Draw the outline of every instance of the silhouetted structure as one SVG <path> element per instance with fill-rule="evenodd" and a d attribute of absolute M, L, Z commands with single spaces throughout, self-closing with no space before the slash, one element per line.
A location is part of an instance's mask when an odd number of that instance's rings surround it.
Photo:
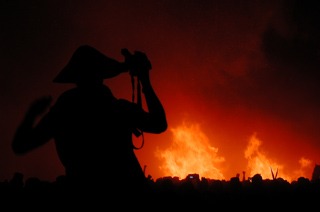
<path fill-rule="evenodd" d="M 68 64 L 53 81 L 60 83 L 75 83 L 77 87 L 63 93 L 37 125 L 33 126 L 36 118 L 44 112 L 51 102 L 51 98 L 43 98 L 32 104 L 16 134 L 12 146 L 15 153 L 22 154 L 27 152 L 44 144 L 53 137 L 59 157 L 66 170 L 66 176 L 67 184 L 71 190 L 81 194 L 92 195 L 91 191 L 104 190 L 119 195 L 124 193 L 130 198 L 134 194 L 146 192 L 148 187 L 145 176 L 133 151 L 132 134 L 138 129 L 143 132 L 154 133 L 160 133 L 166 130 L 167 124 L 164 110 L 151 85 L 149 78 L 149 71 L 150 63 L 145 54 L 138 52 L 126 59 L 126 63 L 121 63 L 105 56 L 90 46 L 82 46 L 77 49 Z M 146 112 L 136 104 L 128 101 L 115 98 L 108 87 L 103 84 L 103 79 L 113 77 L 128 70 L 137 76 L 142 85 L 149 112 Z"/>

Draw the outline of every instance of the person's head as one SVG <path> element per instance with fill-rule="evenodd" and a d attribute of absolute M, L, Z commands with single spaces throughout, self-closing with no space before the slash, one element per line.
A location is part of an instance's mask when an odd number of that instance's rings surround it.
<path fill-rule="evenodd" d="M 86 78 L 88 79 L 78 80 L 75 84 L 79 87 L 96 87 L 103 84 L 103 79 L 94 79 Z"/>
<path fill-rule="evenodd" d="M 128 70 L 123 62 L 121 63 L 104 55 L 100 52 L 92 47 L 85 45 L 87 46 L 81 46 L 75 51 L 66 67 L 61 71 L 53 81 L 59 83 L 74 83 L 80 86 L 92 86 L 103 83 L 103 79 L 110 78 L 114 77 L 123 72 L 127 72 Z"/>

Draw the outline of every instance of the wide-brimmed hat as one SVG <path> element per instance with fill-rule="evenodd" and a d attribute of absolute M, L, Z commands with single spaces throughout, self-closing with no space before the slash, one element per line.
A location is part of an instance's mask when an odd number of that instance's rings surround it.
<path fill-rule="evenodd" d="M 91 79 L 103 79 L 110 78 L 114 77 L 123 72 L 127 72 L 128 71 L 125 64 L 117 61 L 106 56 L 91 46 L 86 45 L 84 46 L 80 46 L 74 53 L 71 58 L 69 62 L 55 78 L 52 82 L 61 83 L 76 83 L 81 81 L 85 81 Z"/>

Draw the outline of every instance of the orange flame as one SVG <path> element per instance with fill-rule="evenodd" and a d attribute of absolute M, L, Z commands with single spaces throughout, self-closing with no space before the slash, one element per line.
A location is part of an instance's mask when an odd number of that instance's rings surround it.
<path fill-rule="evenodd" d="M 290 182 L 290 181 L 295 180 L 299 177 L 304 176 L 305 174 L 303 169 L 310 166 L 312 162 L 310 160 L 303 157 L 299 159 L 300 168 L 294 171 L 289 175 L 284 173 L 284 165 L 282 165 L 278 163 L 267 157 L 267 155 L 260 150 L 260 145 L 261 147 L 262 143 L 256 136 L 256 134 L 253 134 L 250 139 L 247 147 L 244 153 L 245 153 L 245 157 L 248 161 L 248 168 L 250 171 L 250 175 L 251 177 L 256 174 L 261 174 L 263 178 L 268 179 L 272 179 L 271 168 L 275 174 L 277 168 L 278 170 L 278 177 L 280 177 Z"/>
<path fill-rule="evenodd" d="M 281 165 L 273 161 L 267 157 L 265 153 L 264 153 L 258 148 L 260 147 L 262 143 L 256 136 L 256 134 L 253 134 L 250 139 L 246 150 L 245 151 L 245 157 L 248 161 L 248 167 L 250 171 L 250 175 L 251 177 L 256 174 L 260 174 L 264 178 L 268 179 L 272 179 L 271 168 L 274 170 L 278 169 L 279 171 L 279 176 L 283 171 L 283 165 Z M 283 176 L 283 174 L 282 174 L 281 178 L 288 178 L 288 176 Z"/>
<path fill-rule="evenodd" d="M 202 177 L 214 179 L 225 179 L 220 167 L 222 162 L 225 162 L 225 158 L 218 155 L 218 148 L 211 146 L 211 143 L 208 138 L 201 130 L 198 124 L 187 126 L 184 122 L 182 125 L 171 129 L 173 136 L 171 146 L 164 150 L 156 150 L 155 155 L 162 160 L 162 165 L 159 167 L 163 172 L 165 176 L 177 176 L 181 179 L 183 179 L 189 174 L 197 173 Z M 248 176 L 252 177 L 256 174 L 261 174 L 264 179 L 273 179 L 271 169 L 274 173 L 274 177 L 282 178 L 290 182 L 297 179 L 302 176 L 307 177 L 305 174 L 306 170 L 311 168 L 312 161 L 302 156 L 299 161 L 300 166 L 295 170 L 288 171 L 283 164 L 279 163 L 272 159 L 261 149 L 262 141 L 257 138 L 256 134 L 253 134 L 250 138 L 248 144 L 244 153 L 244 157 L 247 161 Z"/>
<path fill-rule="evenodd" d="M 303 157 L 301 159 L 300 157 L 299 164 L 300 164 L 302 168 L 310 167 L 312 162 L 312 161 Z"/>
<path fill-rule="evenodd" d="M 177 176 L 181 179 L 185 178 L 188 174 L 198 173 L 201 177 L 205 177 L 215 179 L 224 179 L 224 177 L 217 165 L 224 161 L 224 158 L 217 156 L 218 148 L 212 147 L 207 136 L 200 129 L 199 125 L 195 125 L 187 126 L 184 122 L 182 125 L 176 128 L 171 129 L 173 136 L 173 141 L 170 147 L 165 150 L 161 150 L 157 149 L 156 156 L 164 160 L 163 165 L 159 167 L 164 173 L 166 175 Z"/>
<path fill-rule="evenodd" d="M 298 161 L 300 165 L 300 168 L 294 171 L 293 176 L 295 176 L 295 180 L 296 179 L 299 177 L 307 177 L 308 179 L 308 176 L 306 176 L 305 170 L 311 168 L 312 161 L 303 157 L 301 157 L 299 161 Z"/>

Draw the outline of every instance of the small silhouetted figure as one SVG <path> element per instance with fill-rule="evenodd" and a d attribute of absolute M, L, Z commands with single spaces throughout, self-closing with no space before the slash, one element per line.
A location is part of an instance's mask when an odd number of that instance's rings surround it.
<path fill-rule="evenodd" d="M 256 188 L 261 188 L 263 184 L 263 179 L 261 175 L 259 174 L 255 174 L 252 178 L 252 185 Z"/>
<path fill-rule="evenodd" d="M 14 173 L 14 177 L 10 180 L 10 184 L 12 188 L 18 190 L 22 189 L 24 185 L 23 180 L 24 175 L 21 173 Z"/>
<path fill-rule="evenodd" d="M 160 133 L 166 130 L 167 124 L 164 110 L 151 85 L 149 78 L 149 70 L 145 64 L 149 62 L 144 54 L 139 52 L 132 67 L 126 63 L 121 63 L 105 56 L 90 46 L 81 46 L 76 50 L 68 64 L 53 81 L 60 83 L 75 83 L 77 87 L 63 93 L 35 127 L 35 119 L 45 112 L 52 100 L 49 96 L 36 101 L 32 104 L 23 121 L 16 133 L 12 146 L 14 153 L 23 154 L 44 144 L 52 138 L 54 139 L 58 155 L 66 170 L 66 176 L 71 185 L 93 189 L 98 189 L 107 192 L 121 192 L 133 194 L 146 189 L 147 183 L 143 172 L 133 150 L 132 139 L 132 132 L 137 129 L 150 133 Z M 134 69 L 141 83 L 148 109 L 148 113 L 136 104 L 125 100 L 115 98 L 108 87 L 103 84 L 103 79 L 113 77 L 122 72 L 128 71 L 128 69 Z"/>

